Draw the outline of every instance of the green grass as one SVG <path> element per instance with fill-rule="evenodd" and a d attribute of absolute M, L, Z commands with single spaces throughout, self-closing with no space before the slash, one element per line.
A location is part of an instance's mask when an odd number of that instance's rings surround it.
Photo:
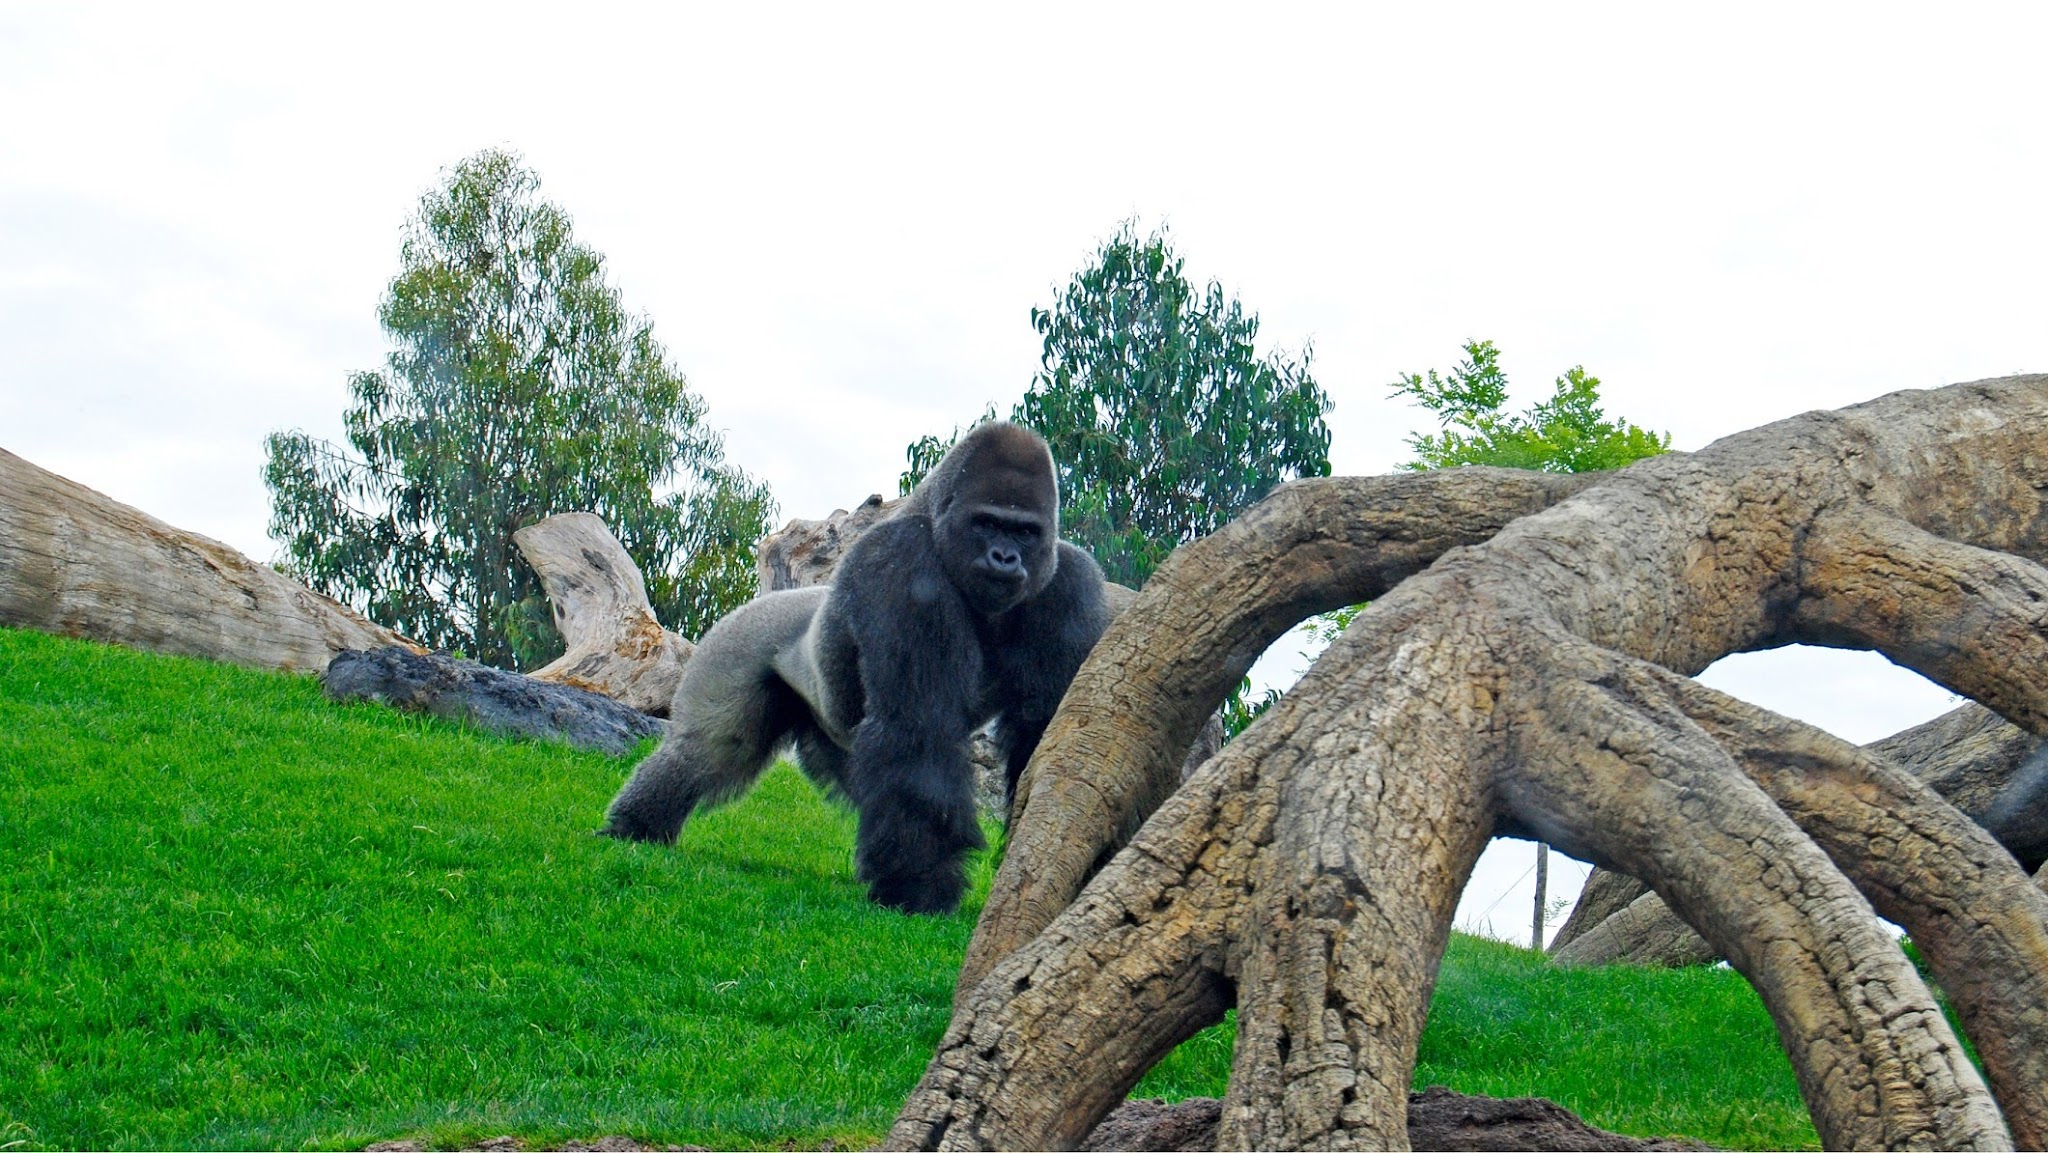
<path fill-rule="evenodd" d="M 951 983 L 988 880 L 984 859 L 967 909 L 952 918 L 912 918 L 871 908 L 850 873 L 852 822 L 785 768 L 744 801 L 693 821 L 676 851 L 589 837 L 628 762 L 508 741 L 373 706 L 332 706 L 310 681 L 0 629 L 0 1147 L 348 1147 L 410 1134 L 449 1144 L 510 1131 L 536 1143 L 624 1132 L 654 1141 L 729 1146 L 873 1142 L 916 1080 L 945 1025 Z M 1814 1144 L 1787 1067 L 1755 996 L 1730 972 L 1555 971 L 1513 947 L 1457 938 L 1445 966 L 1417 1079 L 1473 1092 L 1551 1095 L 1604 1127 L 1752 1147 Z M 1171 1097 L 1221 1093 L 1231 1053 L 1228 1025 L 1202 1033 L 1151 1073 L 1137 1092 Z"/>

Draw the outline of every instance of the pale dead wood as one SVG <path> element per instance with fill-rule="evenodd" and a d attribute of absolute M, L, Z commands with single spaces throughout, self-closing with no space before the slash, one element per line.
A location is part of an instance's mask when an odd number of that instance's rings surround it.
<path fill-rule="evenodd" d="M 513 539 L 542 581 L 567 650 L 561 657 L 531 674 L 534 678 L 603 694 L 646 713 L 666 716 L 683 668 L 695 645 L 663 627 L 653 613 L 640 570 L 599 516 L 579 511 L 553 516 L 515 531 Z"/>
<path fill-rule="evenodd" d="M 2048 759 L 2041 740 L 1981 706 L 1972 703 L 1863 747 L 1923 782 L 1986 831 L 2026 867 L 2048 859 Z M 1713 950 L 1639 881 L 1627 876 L 1596 868 L 1589 874 L 1574 912 L 1550 943 L 1550 954 L 1561 963 L 1579 965 L 1622 963 L 1680 966 L 1715 960 Z M 1626 907 L 1628 916 L 1606 923 Z"/>
<path fill-rule="evenodd" d="M 216 541 L 179 529 L 0 449 L 0 623 L 158 652 L 195 656 L 260 668 L 319 673 L 338 652 L 398 645 L 419 648 L 387 628 Z"/>

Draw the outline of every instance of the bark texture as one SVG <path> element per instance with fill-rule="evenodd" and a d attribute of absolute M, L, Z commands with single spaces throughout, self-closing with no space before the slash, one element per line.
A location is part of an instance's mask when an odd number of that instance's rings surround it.
<path fill-rule="evenodd" d="M 261 668 L 319 673 L 339 652 L 412 643 L 334 601 L 216 541 L 174 527 L 0 449 L 0 623 L 159 652 L 201 657 Z"/>
<path fill-rule="evenodd" d="M 1689 677 L 1724 654 L 1797 642 L 1875 648 L 2038 735 L 2048 734 L 2048 687 L 2034 673 L 2048 653 L 2048 376 L 1896 394 L 1846 410 L 1805 415 L 1586 482 L 1480 471 L 1290 485 L 1224 531 L 1176 553 L 1095 650 L 1046 735 L 941 1046 L 889 1138 L 899 1148 L 1072 1147 L 1170 1047 L 1236 1006 L 1239 1038 L 1217 1141 L 1225 1147 L 1403 1147 L 1416 1043 L 1459 893 L 1489 836 L 1524 835 L 1643 881 L 1753 984 L 1774 1019 L 1822 1139 L 1829 1147 L 1997 1147 L 2048 1144 L 2048 896 L 1984 828 L 1887 758 L 1708 690 Z M 1306 614 L 1369 597 L 1375 601 L 1287 697 L 1174 791 L 1179 751 L 1264 644 Z M 1925 986 L 1877 920 L 1879 913 L 1907 927 L 1953 1002 L 1984 1063 L 1980 1079 Z"/>
<path fill-rule="evenodd" d="M 685 663 L 695 649 L 691 642 L 663 628 L 652 611 L 642 573 L 601 519 L 594 514 L 579 512 L 555 515 L 514 532 L 514 541 L 541 579 L 552 608 L 554 622 L 567 647 L 563 656 L 531 674 L 535 679 L 602 694 L 646 713 L 666 717 Z"/>
<path fill-rule="evenodd" d="M 763 539 L 757 547 L 757 585 L 763 593 L 827 583 L 841 558 L 854 539 L 893 513 L 900 501 L 885 501 L 875 493 L 851 510 L 836 510 L 822 520 L 793 519 L 779 531 Z"/>
<path fill-rule="evenodd" d="M 1980 706 L 1971 703 L 1865 747 L 1921 780 L 1996 838 L 2026 869 L 2039 866 L 2048 847 L 2048 759 L 2041 740 Z M 1682 966 L 1715 960 L 1715 952 L 1638 880 L 1596 868 L 1588 877 L 1579 906 L 1551 943 L 1550 952 L 1560 963 L 1582 965 L 1618 963 Z"/>

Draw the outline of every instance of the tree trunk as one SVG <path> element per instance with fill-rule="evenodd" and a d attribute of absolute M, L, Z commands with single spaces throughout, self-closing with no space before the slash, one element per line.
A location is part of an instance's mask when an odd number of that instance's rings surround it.
<path fill-rule="evenodd" d="M 338 652 L 398 645 L 418 651 L 418 646 L 334 601 L 216 541 L 174 527 L 0 449 L 0 623 L 159 652 L 201 657 L 261 668 L 319 673 Z"/>
<path fill-rule="evenodd" d="M 667 716 L 683 667 L 695 649 L 693 643 L 663 628 L 652 612 L 641 571 L 599 517 L 586 511 L 555 515 L 518 530 L 512 538 L 542 580 L 567 651 L 563 656 L 531 674 L 536 679 L 600 693 L 648 714 Z"/>
<path fill-rule="evenodd" d="M 1235 1005 L 1239 1034 L 1219 1141 L 1227 1147 L 1402 1147 L 1415 1048 L 1459 893 L 1489 836 L 1522 835 L 1645 881 L 1756 987 L 1777 1026 L 1822 1140 L 1829 1146 L 1990 1148 L 2048 1143 L 2048 896 L 1982 827 L 1885 758 L 1709 690 L 1688 677 L 1724 654 L 1799 642 L 1877 649 L 2039 735 L 2048 734 L 2048 608 L 2048 376 L 1893 395 L 1837 413 L 1813 413 L 1629 468 L 1569 497 L 1565 480 L 1475 471 L 1289 485 L 1225 530 L 1174 555 L 1094 651 L 1048 732 L 939 1050 L 890 1135 L 895 1147 L 1067 1147 L 1080 1140 L 1157 1059 Z M 1173 792 L 1176 752 L 1268 641 L 1308 613 L 1369 597 L 1375 601 L 1277 706 Z M 1975 1042 L 1990 1088 L 1965 1056 L 1932 996 L 1876 917 L 1880 912 L 1911 932 Z"/>

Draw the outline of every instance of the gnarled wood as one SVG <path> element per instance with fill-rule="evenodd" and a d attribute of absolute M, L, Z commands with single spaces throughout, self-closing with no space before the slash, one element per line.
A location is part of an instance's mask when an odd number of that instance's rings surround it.
<path fill-rule="evenodd" d="M 894 513 L 901 500 L 886 501 L 875 493 L 850 510 L 837 510 L 820 520 L 793 519 L 781 529 L 764 538 L 757 546 L 757 573 L 759 589 L 763 592 L 810 586 L 828 582 L 840 559 L 856 538 Z"/>
<path fill-rule="evenodd" d="M 2048 853 L 2048 762 L 2041 739 L 2014 726 L 1980 705 L 1970 704 L 1866 746 L 1867 751 L 1918 778 L 1989 833 L 2026 867 L 2036 867 Z M 1713 950 L 1638 880 L 1596 868 L 1589 875 L 1576 908 L 1549 946 L 1552 956 L 1562 963 L 1580 965 L 1627 963 L 1680 966 L 1713 961 Z M 1608 926 L 1605 920 L 1627 908 L 1627 916 Z"/>
<path fill-rule="evenodd" d="M 1319 478 L 1287 484 L 1218 533 L 1169 557 L 1103 638 L 1079 674 L 1019 785 L 1009 847 L 967 952 L 955 1004 L 997 961 L 1032 938 L 1075 898 L 1082 884 L 1182 780 L 1180 753 L 1268 645 L 1307 616 L 1377 596 L 1454 547 L 1482 542 L 1519 516 L 1548 506 L 1600 479 L 1500 469 L 1476 468 L 1370 478 Z M 1143 718 L 1140 727 L 1121 723 L 1119 717 Z"/>
<path fill-rule="evenodd" d="M 0 624 L 261 668 L 319 673 L 338 652 L 393 646 L 418 647 L 338 603 L 216 541 L 174 527 L 0 449 Z"/>
<path fill-rule="evenodd" d="M 531 674 L 536 679 L 603 694 L 648 714 L 666 716 L 684 665 L 694 650 L 694 644 L 662 627 L 651 609 L 642 573 L 601 519 L 592 513 L 575 512 L 550 517 L 515 531 L 513 540 L 539 576 L 552 606 L 554 623 L 567 645 L 563 656 Z"/>
<path fill-rule="evenodd" d="M 1355 541 L 1328 525 L 1386 523 L 1335 498 L 1311 517 L 1278 512 L 1312 486 L 1292 486 L 1221 534 L 1181 550 L 1096 649 L 1040 748 L 1021 824 L 977 942 L 982 976 L 957 992 L 954 1021 L 889 1140 L 898 1147 L 1036 1147 L 1074 1142 L 1156 1058 L 1235 1003 L 1239 1039 L 1220 1143 L 1265 1147 L 1398 1147 L 1419 1028 L 1457 897 L 1487 836 L 1511 831 L 1646 880 L 1758 989 L 1779 1030 L 1823 1141 L 1831 1146 L 1986 1148 L 2048 1142 L 2048 1021 L 2043 1020 L 2048 904 L 2008 852 L 1923 784 L 1868 754 L 1700 687 L 1688 677 L 1724 654 L 1793 642 L 1865 644 L 1989 704 L 2039 736 L 2048 726 L 2048 687 L 2035 676 L 2048 639 L 2048 581 L 2035 566 L 2048 544 L 2048 376 L 1894 395 L 1840 412 L 1807 414 L 1682 455 L 1648 460 L 1507 526 L 1381 595 L 1371 587 L 1383 534 Z M 1147 815 L 1189 726 L 1268 639 L 1308 612 L 1371 595 L 1378 598 L 1282 702 Z M 1870 905 L 1906 923 L 1964 1015 L 2004 1115 Z M 1080 888 L 1089 866 L 1137 821 L 1132 840 Z M 1314 570 L 1368 574 L 1322 589 Z M 1029 836 L 1039 822 L 1068 830 L 1066 839 Z M 1968 635 L 1944 635 L 1941 619 L 1967 621 Z"/>

